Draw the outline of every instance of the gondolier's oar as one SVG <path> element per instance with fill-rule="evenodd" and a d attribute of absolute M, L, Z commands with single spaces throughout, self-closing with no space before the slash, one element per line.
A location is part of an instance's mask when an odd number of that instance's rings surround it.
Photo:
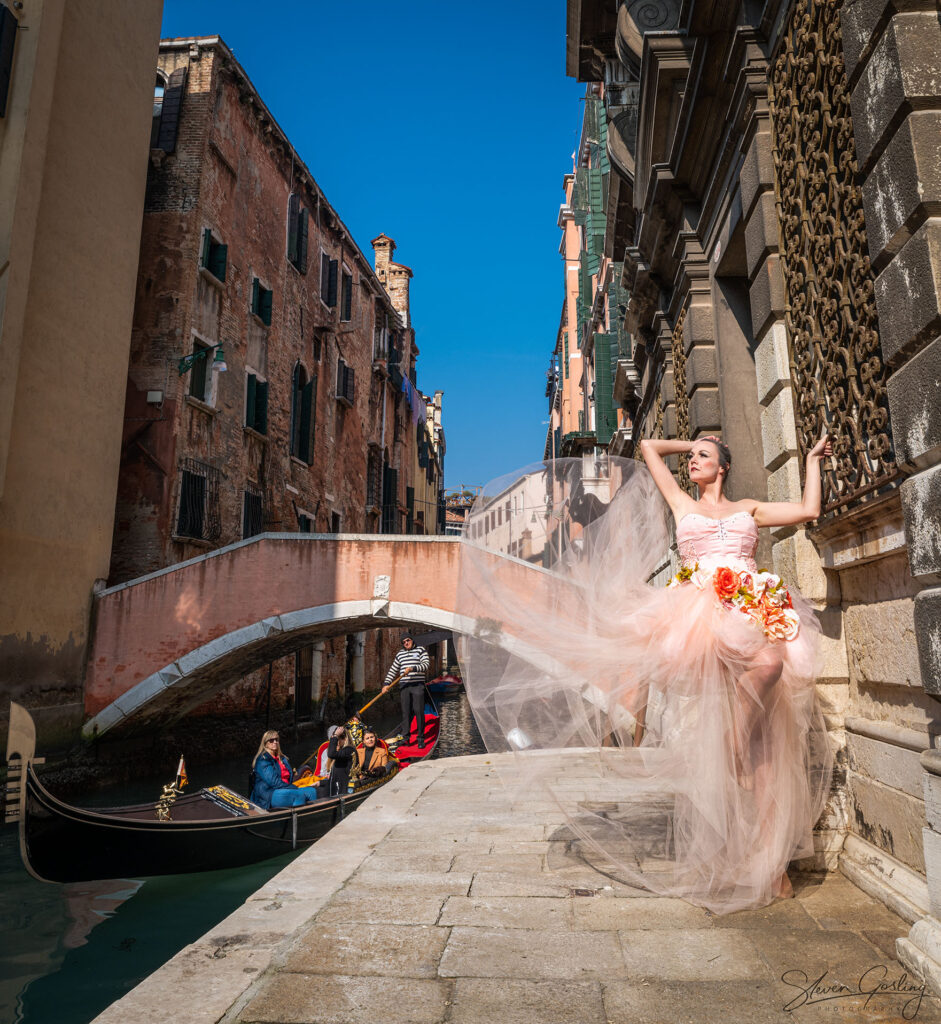
<path fill-rule="evenodd" d="M 381 690 L 380 693 L 365 705 L 356 715 L 356 717 L 361 717 L 363 713 L 384 695 Z M 389 685 L 390 688 L 400 681 L 403 675 L 398 675 Z"/>

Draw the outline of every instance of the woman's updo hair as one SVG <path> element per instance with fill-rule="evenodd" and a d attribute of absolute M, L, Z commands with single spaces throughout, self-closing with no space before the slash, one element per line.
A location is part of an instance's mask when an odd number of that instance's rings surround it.
<path fill-rule="evenodd" d="M 731 466 L 732 461 L 730 447 L 713 434 L 700 438 L 700 440 L 705 440 L 715 444 L 718 450 L 719 467 L 725 470 L 725 477 L 727 481 Z"/>

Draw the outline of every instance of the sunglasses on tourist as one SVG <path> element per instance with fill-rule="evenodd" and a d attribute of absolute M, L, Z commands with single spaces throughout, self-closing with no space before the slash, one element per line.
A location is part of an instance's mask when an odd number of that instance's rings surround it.
<path fill-rule="evenodd" d="M 267 743 L 266 744 L 274 743 L 278 743 L 279 741 L 279 737 L 274 737 L 265 742 Z"/>

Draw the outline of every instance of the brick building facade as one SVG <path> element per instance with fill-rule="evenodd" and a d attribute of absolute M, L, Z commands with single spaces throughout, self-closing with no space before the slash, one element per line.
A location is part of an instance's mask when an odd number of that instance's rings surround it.
<path fill-rule="evenodd" d="M 392 239 L 376 247 L 377 274 L 221 38 L 163 40 L 156 70 L 154 118 L 126 400 L 125 423 L 110 579 L 113 585 L 261 532 L 407 532 L 417 430 L 401 380 L 413 376 L 417 351 L 408 311 L 408 280 L 394 264 L 395 280 L 385 281 Z M 380 632 L 335 638 L 276 663 L 271 674 L 274 704 L 289 703 L 295 686 L 302 716 L 323 690 L 361 691 L 384 659 Z M 247 710 L 267 687 L 267 680 L 248 676 L 212 703 L 212 712 Z"/>

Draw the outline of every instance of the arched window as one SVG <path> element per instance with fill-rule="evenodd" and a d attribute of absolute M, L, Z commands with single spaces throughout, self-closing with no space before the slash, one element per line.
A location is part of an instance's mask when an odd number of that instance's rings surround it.
<path fill-rule="evenodd" d="M 155 80 L 151 143 L 151 149 L 159 149 L 168 154 L 175 151 L 184 96 L 187 73 L 187 69 L 185 65 L 174 70 L 168 77 L 158 70 Z"/>
<path fill-rule="evenodd" d="M 156 76 L 154 91 L 152 127 L 150 145 L 151 148 L 156 148 L 159 135 L 166 85 L 166 80 L 159 71 Z"/>
<path fill-rule="evenodd" d="M 297 362 L 294 367 L 292 383 L 291 446 L 291 454 L 309 465 L 313 463 L 315 420 L 316 374 L 309 379 L 305 370 L 301 363 Z"/>

